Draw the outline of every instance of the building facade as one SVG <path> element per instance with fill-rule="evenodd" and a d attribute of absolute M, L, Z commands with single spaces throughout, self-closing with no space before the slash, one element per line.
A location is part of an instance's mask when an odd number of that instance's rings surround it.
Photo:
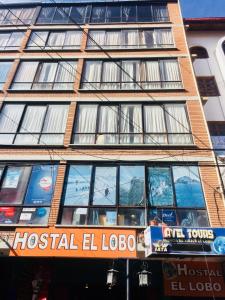
<path fill-rule="evenodd" d="M 224 116 L 225 94 L 224 86 L 225 84 L 225 70 L 224 66 L 225 50 L 225 37 L 224 33 L 225 25 L 225 18 L 202 18 L 198 19 L 186 19 L 185 22 L 188 27 L 187 30 L 187 39 L 191 54 L 192 54 L 193 65 L 199 88 L 200 93 L 203 98 L 204 104 L 204 110 L 210 133 L 213 145 L 217 158 L 222 182 L 224 187 L 224 139 L 225 133 L 224 128 L 225 120 Z"/>
<path fill-rule="evenodd" d="M 207 299 L 225 297 L 221 254 L 224 254 L 223 231 L 219 233 L 222 237 L 211 249 L 211 240 L 214 240 L 225 224 L 224 198 L 220 188 L 220 179 L 192 66 L 179 4 L 176 0 L 156 1 L 80 2 L 71 1 L 60 3 L 45 1 L 33 4 L 5 5 L 0 6 L 0 56 L 1 96 L 0 129 L 1 184 L 0 189 L 1 259 L 3 271 L 1 274 L 3 299 L 86 299 L 93 297 L 100 299 L 137 299 L 141 298 L 162 299 Z M 140 277 L 144 270 L 149 272 L 149 282 L 142 284 Z M 159 238 L 161 233 L 166 241 L 156 240 L 153 249 L 148 235 Z M 110 275 L 117 275 L 117 281 L 110 279 Z M 168 240 L 177 245 L 170 248 Z M 185 257 L 181 263 L 176 257 Z M 192 262 L 193 254 L 196 261 Z M 143 231 L 149 226 L 149 231 Z"/>

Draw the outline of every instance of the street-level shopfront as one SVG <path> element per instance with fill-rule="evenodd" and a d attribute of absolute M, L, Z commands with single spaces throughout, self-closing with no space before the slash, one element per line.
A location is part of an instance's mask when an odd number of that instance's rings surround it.
<path fill-rule="evenodd" d="M 223 259 L 224 251 L 223 247 L 224 229 L 218 229 L 191 229 L 176 227 L 150 227 L 145 233 L 145 240 L 142 232 L 133 229 L 65 228 L 18 228 L 14 231 L 1 231 L 0 236 L 0 256 L 1 270 L 0 274 L 1 290 L 1 299 L 10 300 L 18 299 L 59 300 L 84 300 L 92 298 L 101 300 L 105 299 L 130 300 L 142 299 L 161 300 L 187 300 L 200 299 L 204 300 L 217 299 L 225 299 L 225 289 Z M 139 276 L 144 266 L 149 272 L 149 287 L 140 287 Z M 107 285 L 107 274 L 110 269 L 116 270 L 117 279 L 114 286 Z M 191 239 L 193 243 L 190 247 Z"/>

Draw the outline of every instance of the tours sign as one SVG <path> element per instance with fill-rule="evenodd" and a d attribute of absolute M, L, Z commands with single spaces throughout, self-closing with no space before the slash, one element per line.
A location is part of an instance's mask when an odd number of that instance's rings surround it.
<path fill-rule="evenodd" d="M 87 229 L 83 229 L 75 228 L 77 229 L 49 228 L 45 229 L 36 228 L 38 229 L 30 228 L 17 228 L 11 244 L 9 256 L 26 256 L 57 257 L 75 257 L 98 258 L 136 258 L 136 230 Z"/>
<path fill-rule="evenodd" d="M 225 253 L 225 228 L 185 228 L 181 227 L 155 226 L 149 226 L 145 231 L 145 253 L 146 257 L 157 254 L 158 255 L 166 254 L 177 255 L 213 255 L 211 256 L 224 255 Z"/>
<path fill-rule="evenodd" d="M 185 262 L 177 261 L 167 261 L 162 264 L 163 277 L 164 283 L 164 293 L 166 296 L 189 297 L 205 297 L 216 298 L 220 297 L 225 298 L 225 284 L 223 276 L 222 263 L 199 261 L 183 261 Z"/>

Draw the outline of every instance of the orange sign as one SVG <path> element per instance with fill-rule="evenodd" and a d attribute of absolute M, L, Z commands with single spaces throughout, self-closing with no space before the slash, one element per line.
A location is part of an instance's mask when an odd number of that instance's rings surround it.
<path fill-rule="evenodd" d="M 208 297 L 212 298 L 221 297 L 225 298 L 225 285 L 223 277 L 222 268 L 221 264 L 216 262 L 207 262 L 204 261 L 200 262 L 167 262 L 163 263 L 164 288 L 164 292 L 166 296 Z"/>
<path fill-rule="evenodd" d="M 136 230 L 98 229 L 73 229 L 51 228 L 44 229 L 24 228 L 18 228 L 15 233 L 15 235 L 10 252 L 10 256 L 30 256 L 53 257 L 75 257 L 98 258 L 136 258 Z"/>

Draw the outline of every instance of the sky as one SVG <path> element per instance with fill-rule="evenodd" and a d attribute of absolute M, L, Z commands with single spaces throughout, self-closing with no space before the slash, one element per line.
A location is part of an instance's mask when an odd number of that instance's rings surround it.
<path fill-rule="evenodd" d="M 194 17 L 192 18 L 199 17 L 225 17 L 225 0 L 180 0 L 182 9 L 183 16 L 186 17 Z M 15 3 L 24 2 L 35 2 L 40 0 L 1 0 L 0 2 L 8 3 L 17 2 Z"/>

